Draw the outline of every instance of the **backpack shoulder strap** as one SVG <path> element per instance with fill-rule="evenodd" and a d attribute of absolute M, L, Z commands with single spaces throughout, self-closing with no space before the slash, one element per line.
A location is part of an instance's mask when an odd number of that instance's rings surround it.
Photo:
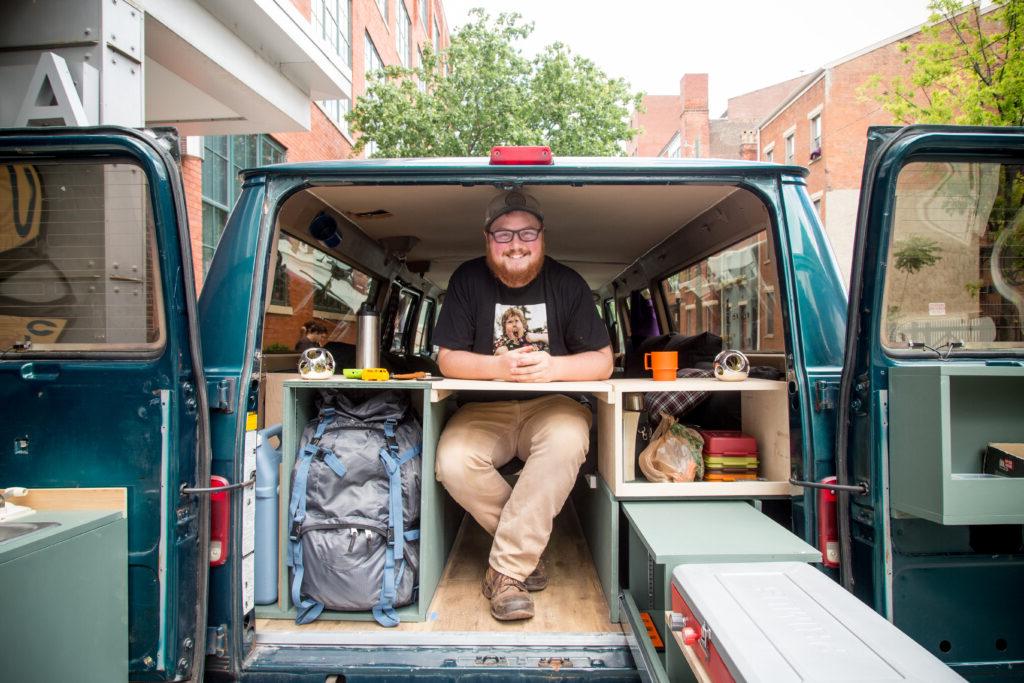
<path fill-rule="evenodd" d="M 335 412 L 331 407 L 321 412 L 313 437 L 301 450 L 298 455 L 299 462 L 292 485 L 291 497 L 289 509 L 290 515 L 289 550 L 288 565 L 293 568 L 293 578 L 291 588 L 291 600 L 297 611 L 296 624 L 304 624 L 313 621 L 322 613 L 325 605 L 309 598 L 302 599 L 301 588 L 304 571 L 301 539 L 302 525 L 306 516 L 306 496 L 310 466 L 314 458 L 324 449 L 319 445 L 329 422 L 334 416 Z M 336 461 L 340 471 L 333 466 L 324 454 L 324 460 L 338 476 L 344 476 L 344 468 L 331 451 L 325 451 Z"/>
<path fill-rule="evenodd" d="M 385 553 L 385 563 L 379 601 L 373 608 L 374 619 L 381 625 L 388 627 L 396 626 L 400 621 L 394 607 L 398 587 L 405 568 L 405 541 L 418 539 L 418 532 L 408 534 L 404 528 L 401 465 L 420 455 L 421 445 L 417 444 L 403 452 L 399 452 L 399 447 L 395 436 L 396 420 L 389 418 L 384 425 L 384 430 L 386 445 L 379 454 L 389 479 L 388 523 L 387 542 Z"/>

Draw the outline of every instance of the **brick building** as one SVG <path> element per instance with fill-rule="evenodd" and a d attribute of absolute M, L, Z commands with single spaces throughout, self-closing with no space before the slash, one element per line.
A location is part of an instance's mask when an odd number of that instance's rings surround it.
<path fill-rule="evenodd" d="M 353 103 L 366 89 L 368 74 L 387 65 L 418 65 L 424 44 L 430 43 L 436 51 L 449 45 L 449 33 L 442 0 L 289 0 L 308 24 L 302 28 L 324 48 L 339 69 L 350 78 L 349 91 L 340 98 L 309 102 L 309 129 L 295 132 L 258 131 L 248 135 L 190 137 L 186 140 L 182 164 L 186 187 L 195 275 L 200 286 L 227 216 L 240 188 L 236 175 L 240 169 L 264 163 L 309 161 L 350 158 L 353 154 L 354 139 L 344 118 Z M 365 151 L 372 155 L 372 147 Z"/>
<path fill-rule="evenodd" d="M 626 148 L 629 156 L 701 157 L 731 159 L 753 159 L 757 157 L 756 134 L 759 123 L 804 81 L 804 77 L 795 78 L 728 99 L 726 111 L 718 118 L 710 118 L 708 99 L 708 74 L 692 73 L 681 77 L 679 95 L 646 96 L 644 100 L 645 112 L 633 114 L 632 125 L 643 132 Z"/>

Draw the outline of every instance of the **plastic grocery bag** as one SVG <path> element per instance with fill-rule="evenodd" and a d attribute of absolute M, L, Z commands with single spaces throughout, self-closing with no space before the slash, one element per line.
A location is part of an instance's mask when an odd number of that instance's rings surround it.
<path fill-rule="evenodd" d="M 698 481 L 703 478 L 703 461 L 702 457 L 703 439 L 696 430 L 678 423 L 674 417 L 665 413 L 661 413 L 661 420 L 653 435 L 649 444 L 640 455 L 639 462 L 640 468 L 646 478 L 652 482 L 683 482 Z"/>

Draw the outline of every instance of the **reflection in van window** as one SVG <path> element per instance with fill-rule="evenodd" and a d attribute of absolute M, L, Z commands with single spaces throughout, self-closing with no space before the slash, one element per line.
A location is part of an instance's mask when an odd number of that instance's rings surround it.
<path fill-rule="evenodd" d="M 961 340 L 967 350 L 1024 349 L 1024 164 L 952 162 L 914 162 L 906 165 L 898 176 L 883 306 L 882 343 L 892 348 L 909 348 L 912 342 L 943 350 Z"/>
<path fill-rule="evenodd" d="M 376 282 L 370 277 L 328 254 L 294 237 L 282 234 L 278 241 L 276 266 L 270 303 L 264 327 L 263 351 L 269 353 L 292 353 L 304 334 L 303 326 L 312 321 L 327 328 L 326 344 L 338 343 L 352 345 L 356 343 L 356 312 L 361 304 L 373 296 Z"/>
<path fill-rule="evenodd" d="M 0 166 L 0 353 L 28 340 L 36 351 L 138 351 L 160 347 L 163 339 L 163 313 L 155 251 L 156 241 L 148 184 L 143 169 L 131 163 L 64 163 L 8 164 Z"/>
<path fill-rule="evenodd" d="M 663 293 L 668 304 L 670 323 L 675 332 L 688 336 L 708 331 L 722 337 L 725 347 L 751 351 L 784 351 L 782 335 L 777 332 L 777 322 L 781 316 L 780 304 L 776 295 L 777 273 L 767 232 L 762 231 L 681 270 L 662 282 Z"/>

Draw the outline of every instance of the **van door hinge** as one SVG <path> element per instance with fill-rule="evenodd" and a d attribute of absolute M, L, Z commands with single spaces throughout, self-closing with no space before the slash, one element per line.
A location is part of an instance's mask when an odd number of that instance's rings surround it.
<path fill-rule="evenodd" d="M 835 396 L 839 387 L 839 382 L 834 380 L 819 380 L 814 383 L 814 406 L 815 412 L 821 412 L 835 409 Z"/>
<path fill-rule="evenodd" d="M 219 625 L 219 626 L 207 628 L 207 634 L 206 653 L 212 655 L 223 658 L 226 654 L 226 637 L 227 629 L 226 625 Z"/>
<path fill-rule="evenodd" d="M 207 381 L 207 390 L 209 401 L 211 411 L 226 413 L 233 413 L 235 404 L 238 396 L 237 385 L 237 379 L 233 377 L 218 379 L 211 379 Z"/>

